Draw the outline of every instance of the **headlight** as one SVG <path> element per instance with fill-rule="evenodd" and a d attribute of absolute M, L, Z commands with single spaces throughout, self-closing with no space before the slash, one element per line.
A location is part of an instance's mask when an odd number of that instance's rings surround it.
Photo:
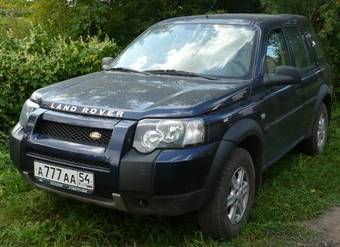
<path fill-rule="evenodd" d="M 136 131 L 133 146 L 138 151 L 142 153 L 148 153 L 153 151 L 158 148 L 180 148 L 185 146 L 198 144 L 204 142 L 205 134 L 205 128 L 203 119 L 158 119 L 147 119 L 139 121 Z"/>
<path fill-rule="evenodd" d="M 39 105 L 33 102 L 29 99 L 28 99 L 23 106 L 20 117 L 19 122 L 20 125 L 22 126 L 26 126 L 29 116 L 31 113 L 39 108 Z"/>

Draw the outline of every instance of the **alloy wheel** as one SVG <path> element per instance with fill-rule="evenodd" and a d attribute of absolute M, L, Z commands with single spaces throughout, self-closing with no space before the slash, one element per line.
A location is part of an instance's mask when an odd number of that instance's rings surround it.
<path fill-rule="evenodd" d="M 230 191 L 227 197 L 227 212 L 228 218 L 231 224 L 235 224 L 239 223 L 242 219 L 245 211 L 247 207 L 249 196 L 249 180 L 247 171 L 243 167 L 239 167 L 234 173 L 231 179 L 230 186 Z"/>

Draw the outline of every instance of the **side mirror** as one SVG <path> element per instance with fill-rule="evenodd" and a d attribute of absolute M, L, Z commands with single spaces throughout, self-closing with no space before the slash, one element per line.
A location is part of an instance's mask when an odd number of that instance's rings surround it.
<path fill-rule="evenodd" d="M 114 60 L 114 58 L 110 57 L 104 57 L 102 60 L 101 66 L 103 70 L 107 70 L 111 68 L 112 66 L 112 64 Z"/>
<path fill-rule="evenodd" d="M 299 84 L 301 81 L 301 74 L 298 68 L 297 68 L 293 66 L 278 66 L 275 71 L 275 73 L 267 76 L 268 77 L 264 79 L 264 84 L 268 86 L 285 85 L 295 84 Z"/>

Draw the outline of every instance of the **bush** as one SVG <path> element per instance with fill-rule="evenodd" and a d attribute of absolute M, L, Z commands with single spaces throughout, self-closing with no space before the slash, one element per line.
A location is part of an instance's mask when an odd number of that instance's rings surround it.
<path fill-rule="evenodd" d="M 92 35 L 105 34 L 113 37 L 119 45 L 125 46 L 139 34 L 151 25 L 161 20 L 172 17 L 188 15 L 206 14 L 216 0 L 160 0 L 128 0 L 95 1 L 93 0 L 77 0 L 75 6 L 70 7 L 66 0 L 40 0 L 33 3 L 34 12 L 31 17 L 34 23 L 42 24 L 46 30 L 50 30 L 54 33 L 58 33 L 64 36 L 76 37 L 80 35 Z M 230 12 L 256 12 L 261 9 L 258 0 L 229 0 L 227 1 L 217 1 L 213 11 Z"/>
<path fill-rule="evenodd" d="M 318 18 L 317 23 L 321 24 L 322 26 L 318 28 L 318 33 L 320 37 L 327 55 L 328 57 L 328 61 L 332 68 L 332 79 L 335 87 L 335 91 L 337 94 L 337 100 L 339 100 L 340 92 L 340 74 L 339 70 L 340 64 L 340 56 L 339 52 L 340 48 L 340 21 L 339 23 L 340 15 L 340 1 L 331 0 L 320 7 L 320 18 Z"/>
<path fill-rule="evenodd" d="M 107 38 L 102 41 L 95 37 L 80 38 L 78 41 L 60 37 L 55 37 L 51 38 L 47 33 L 40 28 L 30 30 L 30 34 L 25 39 L 16 38 L 13 34 L 9 32 L 4 40 L 0 41 L 0 81 L 1 85 L 0 98 L 0 131 L 6 132 L 18 119 L 22 105 L 32 92 L 39 88 L 43 87 L 55 82 L 99 70 L 102 57 L 115 55 L 118 50 L 115 43 Z"/>

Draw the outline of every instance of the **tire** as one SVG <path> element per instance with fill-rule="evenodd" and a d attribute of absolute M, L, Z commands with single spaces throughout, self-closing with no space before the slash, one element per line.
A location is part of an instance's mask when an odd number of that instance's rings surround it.
<path fill-rule="evenodd" d="M 245 225 L 249 217 L 250 210 L 254 202 L 255 192 L 255 171 L 252 159 L 249 153 L 245 149 L 237 148 L 230 159 L 226 162 L 219 181 L 218 182 L 214 194 L 211 199 L 198 213 L 199 224 L 203 232 L 215 239 L 229 239 L 237 235 Z M 243 187 L 248 187 L 248 199 L 243 210 L 239 210 L 239 217 L 232 218 L 232 206 L 227 206 L 227 199 L 229 196 L 230 202 L 234 202 L 237 200 L 232 200 L 235 190 L 236 186 L 232 186 L 232 178 L 237 178 L 237 180 L 233 179 L 234 183 L 238 181 L 242 170 L 248 182 L 248 186 L 244 183 L 242 183 Z M 240 211 L 244 211 L 242 215 L 241 215 Z M 235 203 L 230 205 L 236 205 Z"/>
<path fill-rule="evenodd" d="M 311 136 L 306 139 L 302 144 L 302 146 L 306 153 L 310 154 L 311 155 L 316 155 L 322 153 L 324 149 L 327 142 L 327 137 L 329 121 L 329 116 L 327 108 L 325 104 L 321 103 L 318 113 L 313 123 L 312 132 Z M 323 140 L 322 138 L 323 135 Z"/>

